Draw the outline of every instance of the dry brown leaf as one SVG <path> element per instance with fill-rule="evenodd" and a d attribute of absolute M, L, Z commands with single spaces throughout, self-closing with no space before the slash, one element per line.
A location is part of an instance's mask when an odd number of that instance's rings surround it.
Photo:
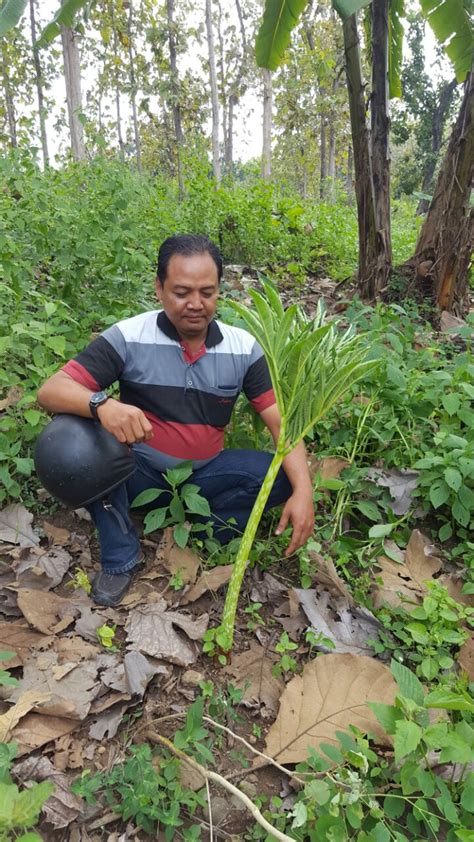
<path fill-rule="evenodd" d="M 89 736 L 93 739 L 98 740 L 102 740 L 106 737 L 111 740 L 117 732 L 124 714 L 129 705 L 125 702 L 101 713 L 92 723 L 89 729 Z"/>
<path fill-rule="evenodd" d="M 168 670 L 164 665 L 158 664 L 153 664 L 141 653 L 137 651 L 128 651 L 125 656 L 123 664 L 126 690 L 133 695 L 139 695 L 142 699 L 149 683 L 156 674 L 168 674 Z"/>
<path fill-rule="evenodd" d="M 127 634 L 127 641 L 133 643 L 135 648 L 154 657 L 163 659 L 182 666 L 187 666 L 195 662 L 197 655 L 194 647 L 176 630 L 176 626 L 193 640 L 200 640 L 207 628 L 209 616 L 204 613 L 197 621 L 181 613 L 166 610 L 166 604 L 163 599 L 156 603 L 138 607 L 132 611 L 126 624 Z"/>
<path fill-rule="evenodd" d="M 271 653 L 258 643 L 252 641 L 249 649 L 234 657 L 231 663 L 223 671 L 234 676 L 236 687 L 245 687 L 242 703 L 252 707 L 264 705 L 267 709 L 269 714 L 275 715 L 278 708 L 278 702 L 285 686 L 283 681 L 272 674 L 272 668 L 276 659 L 272 657 Z"/>
<path fill-rule="evenodd" d="M 26 589 L 20 588 L 18 592 L 18 605 L 27 621 L 35 628 L 45 634 L 54 634 L 70 625 L 80 612 L 77 606 L 67 599 L 62 598 L 55 594 L 32 589 Z"/>
<path fill-rule="evenodd" d="M 471 682 L 474 681 L 474 641 L 472 637 L 469 637 L 461 647 L 459 651 L 458 662 L 462 670 L 466 672 Z"/>
<path fill-rule="evenodd" d="M 31 752 L 51 741 L 71 732 L 78 726 L 79 722 L 74 720 L 56 717 L 35 713 L 28 713 L 19 723 L 10 734 L 11 740 L 18 744 L 18 756 Z"/>
<path fill-rule="evenodd" d="M 191 584 L 195 582 L 198 569 L 201 563 L 200 559 L 193 551 L 188 548 L 180 548 L 174 543 L 164 555 L 163 563 L 172 575 L 178 574 L 184 584 Z"/>
<path fill-rule="evenodd" d="M 17 404 L 23 395 L 23 388 L 17 385 L 12 385 L 8 390 L 5 398 L 0 399 L 0 411 L 2 411 L 9 407 Z"/>
<path fill-rule="evenodd" d="M 417 530 L 413 530 L 405 554 L 405 563 L 399 564 L 384 556 L 376 559 L 381 571 L 376 575 L 382 579 L 382 585 L 377 584 L 373 594 L 374 606 L 379 609 L 385 602 L 394 605 L 399 605 L 402 597 L 416 602 L 420 601 L 426 592 L 425 582 L 431 579 L 441 568 L 441 560 L 433 554 L 433 547 L 427 538 Z"/>
<path fill-rule="evenodd" d="M 278 717 L 268 733 L 265 752 L 281 763 L 297 763 L 306 759 L 309 746 L 318 750 L 321 742 L 337 744 L 336 731 L 347 731 L 351 723 L 365 733 L 370 732 L 379 743 L 387 744 L 387 737 L 371 710 L 367 706 L 368 700 L 389 704 L 394 704 L 397 687 L 388 667 L 368 656 L 348 654 L 323 655 L 306 664 L 301 676 L 295 676 L 288 684 L 282 695 Z"/>
<path fill-rule="evenodd" d="M 25 660 L 32 651 L 52 644 L 52 638 L 32 630 L 25 624 L 20 622 L 0 622 L 0 651 L 10 651 L 15 653 L 15 657 L 7 661 L 2 661 L 2 666 L 10 669 L 23 664 Z"/>
<path fill-rule="evenodd" d="M 0 511 L 0 540 L 10 543 L 18 544 L 22 547 L 31 547 L 39 545 L 39 540 L 32 528 L 33 515 L 22 504 L 16 503 L 8 506 Z"/>
<path fill-rule="evenodd" d="M 254 582 L 250 594 L 250 599 L 255 602 L 260 602 L 263 604 L 269 601 L 274 602 L 279 602 L 284 594 L 286 595 L 287 587 L 280 582 L 273 576 L 266 571 L 261 579 L 258 578 L 261 573 L 257 567 L 252 572 L 252 579 Z"/>
<path fill-rule="evenodd" d="M 51 589 L 60 584 L 69 568 L 72 559 L 70 553 L 61 547 L 52 547 L 45 549 L 38 547 L 23 551 L 21 557 L 14 565 L 17 581 L 20 587 L 36 589 Z"/>
<path fill-rule="evenodd" d="M 470 607 L 474 607 L 474 594 L 466 594 L 461 591 L 465 583 L 465 580 L 461 578 L 456 578 L 451 574 L 445 574 L 441 576 L 436 580 L 448 590 L 449 596 L 457 602 Z"/>
<path fill-rule="evenodd" d="M 41 654 L 41 658 L 27 660 L 24 665 L 23 679 L 20 687 L 15 688 L 10 697 L 13 701 L 21 699 L 24 691 L 46 696 L 46 700 L 40 704 L 30 706 L 38 708 L 38 712 L 50 715 L 82 720 L 88 715 L 92 701 L 100 691 L 101 687 L 97 677 L 98 669 L 94 661 L 87 661 L 79 664 L 63 665 L 59 667 L 59 672 L 55 673 L 57 665 L 57 654 L 53 651 Z"/>
<path fill-rule="evenodd" d="M 218 591 L 223 585 L 228 583 L 231 577 L 234 565 L 218 566 L 200 576 L 196 583 L 181 597 L 180 604 L 184 605 L 195 601 L 208 591 L 214 593 Z"/>
<path fill-rule="evenodd" d="M 51 781 L 54 785 L 54 792 L 47 800 L 41 809 L 46 821 L 56 828 L 65 828 L 84 810 L 83 800 L 70 791 L 70 782 L 67 776 L 57 771 L 49 759 L 44 757 L 30 757 L 14 765 L 15 776 L 25 783 L 30 781 L 39 782 L 46 780 Z"/>
<path fill-rule="evenodd" d="M 58 653 L 58 664 L 72 662 L 77 663 L 83 660 L 88 660 L 95 657 L 101 651 L 99 647 L 85 641 L 79 636 L 67 637 L 56 638 L 53 648 Z"/>
<path fill-rule="evenodd" d="M 413 493 L 417 486 L 419 478 L 419 471 L 394 468 L 387 469 L 377 468 L 371 468 L 367 474 L 367 479 L 373 482 L 380 487 L 388 488 L 391 498 L 391 507 L 394 513 L 399 516 L 407 513 L 413 505 L 412 500 Z"/>
<path fill-rule="evenodd" d="M 14 705 L 5 713 L 0 716 L 0 742 L 6 742 L 12 731 L 22 718 L 28 714 L 36 704 L 49 700 L 49 694 L 35 690 L 28 690 L 22 693 Z"/>
<path fill-rule="evenodd" d="M 343 598 L 333 599 L 326 590 L 319 594 L 313 589 L 304 589 L 294 588 L 302 608 L 315 632 L 322 634 L 334 642 L 334 652 L 349 652 L 360 655 L 372 655 L 373 651 L 368 643 L 368 639 L 377 639 L 380 625 L 372 613 L 363 607 L 352 606 Z M 322 644 L 315 647 L 323 651 L 329 650 Z"/>
<path fill-rule="evenodd" d="M 350 605 L 356 605 L 351 592 L 339 575 L 331 558 L 326 559 L 318 553 L 314 551 L 310 551 L 308 555 L 314 581 L 321 585 L 332 594 L 338 597 L 344 597 Z"/>
<path fill-rule="evenodd" d="M 322 485 L 327 479 L 338 479 L 342 471 L 350 465 L 350 460 L 340 457 L 325 457 L 319 460 L 314 454 L 310 454 L 307 461 L 311 478 L 314 479 L 318 473 Z"/>
<path fill-rule="evenodd" d="M 46 521 L 43 521 L 43 530 L 52 543 L 56 545 L 65 546 L 71 543 L 71 535 L 70 531 L 64 528 L 58 527 Z"/>

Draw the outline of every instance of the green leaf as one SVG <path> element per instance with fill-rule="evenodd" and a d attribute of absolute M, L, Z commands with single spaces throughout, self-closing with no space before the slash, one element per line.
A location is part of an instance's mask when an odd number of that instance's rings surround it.
<path fill-rule="evenodd" d="M 461 486 L 462 482 L 462 477 L 458 470 L 451 467 L 447 467 L 444 472 L 444 477 L 447 484 L 450 488 L 457 492 Z"/>
<path fill-rule="evenodd" d="M 179 524 L 173 527 L 173 537 L 175 542 L 180 548 L 184 548 L 186 546 L 189 539 L 189 528 L 184 524 Z"/>
<path fill-rule="evenodd" d="M 460 803 L 462 807 L 472 813 L 474 813 L 474 772 L 469 772 L 466 776 L 464 783 L 463 791 L 461 796 Z"/>
<path fill-rule="evenodd" d="M 470 519 L 470 513 L 468 509 L 464 506 L 458 498 L 454 502 L 452 508 L 452 512 L 453 516 L 457 522 L 461 524 L 461 526 L 466 527 L 469 525 Z"/>
<path fill-rule="evenodd" d="M 170 485 L 177 486 L 183 483 L 190 477 L 193 472 L 193 466 L 191 461 L 186 461 L 174 468 L 167 470 L 165 475 L 170 484 Z"/>
<path fill-rule="evenodd" d="M 375 702 L 367 702 L 368 706 L 374 713 L 377 719 L 387 734 L 393 735 L 395 732 L 396 725 L 399 720 L 404 718 L 402 712 L 394 706 L 384 704 Z"/>
<path fill-rule="evenodd" d="M 450 710 L 469 711 L 474 714 L 474 701 L 467 693 L 451 691 L 441 685 L 426 695 L 425 700 L 425 707 L 432 708 Z"/>
<path fill-rule="evenodd" d="M 460 396 L 455 393 L 448 393 L 442 395 L 442 404 L 446 411 L 450 416 L 455 415 L 458 410 L 460 406 Z"/>
<path fill-rule="evenodd" d="M 42 418 L 42 413 L 38 410 L 31 409 L 24 412 L 24 416 L 27 422 L 32 426 L 37 426 Z"/>
<path fill-rule="evenodd" d="M 325 805 L 331 796 L 331 791 L 328 785 L 324 780 L 312 779 L 305 787 L 305 795 L 310 799 L 315 801 L 319 805 Z"/>
<path fill-rule="evenodd" d="M 43 48 L 56 38 L 61 33 L 61 24 L 70 28 L 73 24 L 76 13 L 87 5 L 88 0 L 64 0 L 64 1 L 50 23 L 43 29 L 35 45 L 39 48 Z"/>
<path fill-rule="evenodd" d="M 449 487 L 446 482 L 442 481 L 440 484 L 431 486 L 429 493 L 429 497 L 433 507 L 437 509 L 447 502 L 450 496 L 450 492 Z"/>
<path fill-rule="evenodd" d="M 394 529 L 396 524 L 377 524 L 369 529 L 369 533 L 368 534 L 370 538 L 378 538 L 388 536 Z"/>
<path fill-rule="evenodd" d="M 422 737 L 422 729 L 417 723 L 406 720 L 401 720 L 396 723 L 396 727 L 394 741 L 395 757 L 395 761 L 398 762 L 416 749 L 420 742 Z"/>
<path fill-rule="evenodd" d="M 383 806 L 384 812 L 388 818 L 392 819 L 396 819 L 400 817 L 404 812 L 405 808 L 405 803 L 403 798 L 396 798 L 389 795 L 384 798 Z"/>
<path fill-rule="evenodd" d="M 14 826 L 24 828 L 37 823 L 42 806 L 53 792 L 55 788 L 53 783 L 46 781 L 33 784 L 29 789 L 21 791 L 16 798 L 13 806 L 12 819 Z"/>
<path fill-rule="evenodd" d="M 437 39 L 453 64 L 457 80 L 460 83 L 464 81 L 471 69 L 473 50 L 473 36 L 470 15 L 471 4 L 470 0 L 420 0 L 422 10 Z"/>
<path fill-rule="evenodd" d="M 132 502 L 130 507 L 133 508 L 144 506 L 152 502 L 156 499 L 162 494 L 166 491 L 163 489 L 151 488 L 145 490 L 136 496 Z"/>
<path fill-rule="evenodd" d="M 369 501 L 360 501 L 356 504 L 356 508 L 366 517 L 370 520 L 376 522 L 380 520 L 381 514 L 379 509 L 373 502 Z"/>
<path fill-rule="evenodd" d="M 406 379 L 400 368 L 397 367 L 390 363 L 387 366 L 387 376 L 390 382 L 391 382 L 398 387 L 404 389 L 406 388 Z"/>
<path fill-rule="evenodd" d="M 333 7 L 343 20 L 355 13 L 360 9 L 368 5 L 372 1 L 370 0 L 349 0 L 333 0 Z"/>
<path fill-rule="evenodd" d="M 18 23 L 22 16 L 26 7 L 28 0 L 6 0 L 0 11 L 0 37 L 2 37 L 12 28 Z"/>
<path fill-rule="evenodd" d="M 156 530 L 161 528 L 165 520 L 167 512 L 167 507 L 163 507 L 152 511 L 145 516 L 144 521 L 145 528 L 144 531 L 146 535 Z"/>
<path fill-rule="evenodd" d="M 289 44 L 292 30 L 296 25 L 303 10 L 307 6 L 308 0 L 266 0 L 263 19 L 257 36 L 255 50 L 257 65 L 273 71 L 281 64 L 285 52 Z"/>
<path fill-rule="evenodd" d="M 393 676 L 398 686 L 402 696 L 413 701 L 421 707 L 424 703 L 424 693 L 423 686 L 413 672 L 403 665 L 394 659 L 392 659 L 390 667 Z"/>
<path fill-rule="evenodd" d="M 183 505 L 178 496 L 174 496 L 171 501 L 169 505 L 169 509 L 170 513 L 174 520 L 178 523 L 184 523 L 185 517 L 185 513 Z"/>
<path fill-rule="evenodd" d="M 188 512 L 201 515 L 208 518 L 211 514 L 210 506 L 208 502 L 204 497 L 199 494 L 187 491 L 183 488 L 181 495 Z"/>

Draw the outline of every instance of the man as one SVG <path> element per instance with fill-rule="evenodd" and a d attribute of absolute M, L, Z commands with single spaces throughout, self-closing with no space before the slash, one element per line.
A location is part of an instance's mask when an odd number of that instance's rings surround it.
<path fill-rule="evenodd" d="M 259 451 L 223 450 L 224 431 L 239 393 L 243 390 L 277 442 L 281 422 L 263 352 L 249 332 L 214 321 L 223 263 L 217 247 L 208 238 L 192 234 L 169 237 L 159 249 L 156 293 L 163 309 L 129 318 L 109 328 L 74 359 L 45 382 L 38 394 L 39 403 L 49 411 L 94 418 L 121 442 L 133 446 L 137 470 L 127 482 L 113 491 L 107 501 L 97 501 L 89 507 L 100 536 L 102 571 L 93 579 L 92 598 L 100 604 L 113 605 L 121 601 L 142 560 L 138 537 L 129 516 L 129 503 L 145 488 L 168 488 L 162 472 L 185 460 L 193 460 L 193 481 L 210 504 L 216 537 L 225 544 L 235 532 L 221 526 L 233 517 L 238 530 L 244 529 L 272 456 Z M 276 533 L 280 534 L 290 522 L 294 530 L 286 554 L 291 554 L 304 544 L 314 528 L 313 491 L 302 443 L 285 459 L 266 508 L 285 503 Z M 120 402 L 103 391 L 118 380 L 120 387 Z"/>

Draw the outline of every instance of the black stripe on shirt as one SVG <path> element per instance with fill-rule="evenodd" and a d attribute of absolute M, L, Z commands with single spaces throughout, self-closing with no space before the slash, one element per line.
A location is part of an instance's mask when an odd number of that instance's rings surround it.
<path fill-rule="evenodd" d="M 223 427 L 229 423 L 234 405 L 238 396 L 238 391 L 234 394 L 225 393 L 219 394 L 213 394 L 190 388 L 141 384 L 122 380 L 120 386 L 121 400 L 125 403 L 130 403 L 158 417 L 163 421 L 187 424 L 203 424 L 218 427 Z"/>
<path fill-rule="evenodd" d="M 124 362 L 120 356 L 108 341 L 101 336 L 94 340 L 81 352 L 74 359 L 85 368 L 99 384 L 101 389 L 105 389 L 120 378 L 122 372 L 124 367 Z"/>

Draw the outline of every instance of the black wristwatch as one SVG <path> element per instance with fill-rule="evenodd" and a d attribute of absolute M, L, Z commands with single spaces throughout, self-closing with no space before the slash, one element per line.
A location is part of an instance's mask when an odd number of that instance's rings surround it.
<path fill-rule="evenodd" d="M 104 404 L 109 398 L 109 397 L 105 391 L 98 391 L 100 392 L 93 393 L 89 401 L 89 405 L 93 419 L 100 422 L 97 411 L 98 407 Z"/>

